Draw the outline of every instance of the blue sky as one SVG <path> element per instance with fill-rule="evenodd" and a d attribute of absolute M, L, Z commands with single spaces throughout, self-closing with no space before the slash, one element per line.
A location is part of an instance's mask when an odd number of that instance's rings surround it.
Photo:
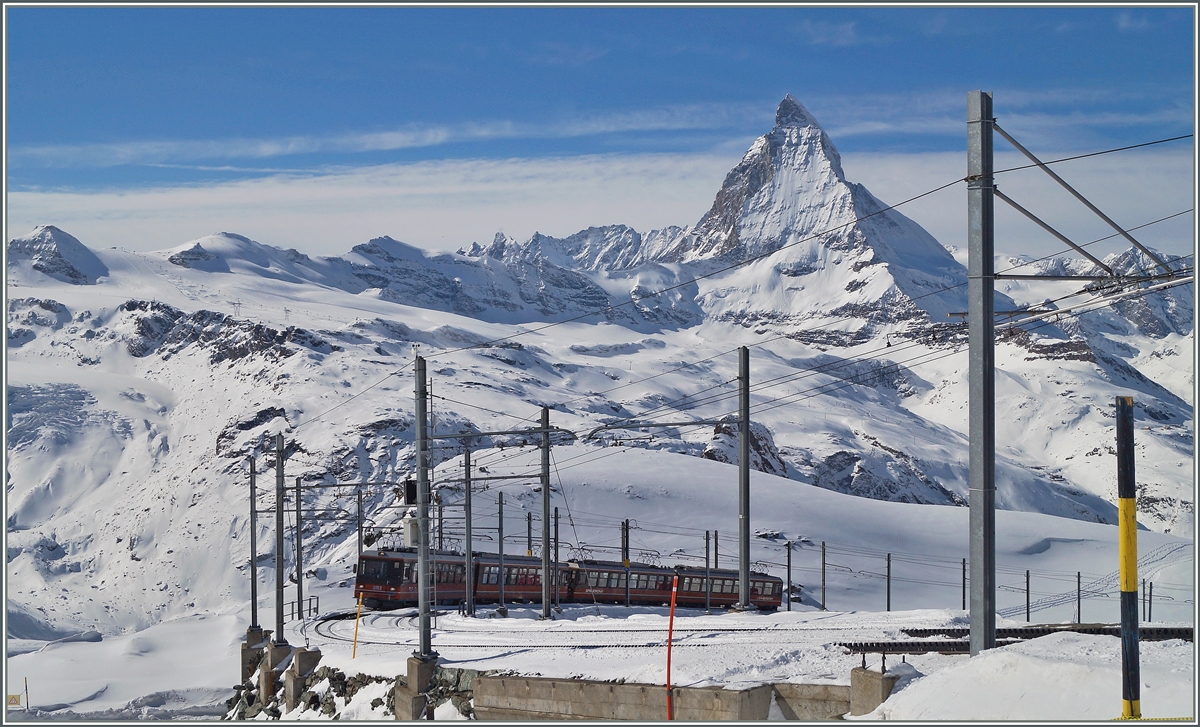
<path fill-rule="evenodd" d="M 431 247 L 456 247 L 500 230 L 565 234 L 591 224 L 690 224 L 709 206 L 723 176 L 755 137 L 770 129 L 778 100 L 791 92 L 818 117 L 859 179 L 886 200 L 951 164 L 965 146 L 964 94 L 975 87 L 994 91 L 999 121 L 1028 146 L 1050 157 L 1191 133 L 1194 119 L 1194 21 L 1192 8 L 494 8 L 318 7 L 62 8 L 6 7 L 8 233 L 21 235 L 33 221 L 59 224 L 94 246 L 120 237 L 129 247 L 162 248 L 232 225 L 264 242 L 319 252 L 343 252 L 365 235 L 387 234 Z M 331 210 L 323 225 L 287 223 L 310 199 L 343 195 L 359 201 L 350 213 Z M 1161 153 L 1182 170 L 1193 149 L 1187 140 Z M 257 201 L 261 212 L 226 212 L 229 198 Z M 353 190 L 389 188 L 372 202 Z M 441 210 L 446 222 L 406 210 Z M 877 178 L 891 163 L 896 178 Z"/>

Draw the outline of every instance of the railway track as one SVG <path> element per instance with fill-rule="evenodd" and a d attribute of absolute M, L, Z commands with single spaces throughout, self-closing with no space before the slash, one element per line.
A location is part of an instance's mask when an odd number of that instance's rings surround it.
<path fill-rule="evenodd" d="M 955 627 L 910 627 L 887 622 L 865 624 L 860 621 L 852 625 L 825 624 L 742 626 L 687 626 L 676 628 L 675 648 L 718 647 L 761 641 L 765 645 L 829 645 L 845 648 L 850 653 L 916 654 L 927 653 L 957 654 L 969 652 L 968 629 Z M 462 622 L 439 625 L 435 630 L 435 646 L 440 650 L 555 650 L 658 649 L 667 645 L 663 627 L 629 627 L 626 622 L 604 627 L 573 628 L 574 621 L 565 620 L 552 625 L 529 620 L 530 628 L 521 628 L 521 620 L 508 620 L 502 627 L 488 618 L 470 622 L 472 628 L 462 628 Z M 358 644 L 387 647 L 405 647 L 417 645 L 417 612 L 410 610 L 400 613 L 369 613 L 360 624 Z M 1069 624 L 997 629 L 997 647 L 1064 631 L 1119 637 L 1120 626 L 1109 624 Z M 346 643 L 355 640 L 349 623 L 356 615 L 351 611 L 330 613 L 315 620 L 314 629 L 319 638 Z M 1142 627 L 1140 640 L 1193 639 L 1191 627 Z M 870 640 L 843 640 L 851 631 Z M 909 638 L 887 639 L 898 632 Z"/>
<path fill-rule="evenodd" d="M 519 628 L 520 620 L 507 621 L 503 627 L 489 619 L 480 619 L 474 628 L 462 628 L 453 624 L 439 625 L 434 631 L 435 646 L 439 649 L 593 649 L 664 648 L 667 634 L 662 626 L 651 628 L 616 625 L 600 628 L 571 628 L 574 622 L 563 620 L 559 628 Z M 896 629 L 877 629 L 859 624 L 850 625 L 811 625 L 795 626 L 779 625 L 749 626 L 675 627 L 674 646 L 683 648 L 727 646 L 733 643 L 745 643 L 748 638 L 766 644 L 823 644 L 851 633 L 877 633 L 881 636 Z M 417 644 L 417 614 L 410 612 L 385 615 L 377 613 L 364 616 L 359 629 L 358 643 L 379 646 L 404 646 Z M 345 643 L 353 640 L 353 629 L 347 622 L 354 618 L 353 612 L 329 614 L 315 620 L 315 633 L 322 638 Z M 380 632 L 390 632 L 386 639 L 380 638 Z M 480 643 L 478 639 L 486 639 L 488 643 Z"/>

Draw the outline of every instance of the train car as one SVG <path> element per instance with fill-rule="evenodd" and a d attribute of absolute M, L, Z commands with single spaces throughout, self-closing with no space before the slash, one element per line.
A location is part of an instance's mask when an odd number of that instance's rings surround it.
<path fill-rule="evenodd" d="M 370 608 L 385 609 L 416 605 L 419 598 L 417 588 L 417 552 L 415 548 L 383 548 L 362 554 L 355 569 L 355 599 L 362 597 L 364 605 Z M 506 555 L 504 559 L 504 603 L 541 603 L 541 559 L 535 557 Z M 430 558 L 435 572 L 433 598 L 434 604 L 456 604 L 466 599 L 466 580 L 465 553 L 431 550 Z M 499 601 L 500 582 L 498 554 L 475 552 L 473 566 L 474 599 L 476 603 L 495 603 Z M 561 565 L 560 600 L 569 600 L 569 590 L 565 585 L 570 576 L 566 563 Z"/>
<path fill-rule="evenodd" d="M 750 576 L 750 603 L 761 609 L 771 611 L 777 610 L 782 605 L 783 580 L 765 573 L 751 571 Z M 740 574 L 737 570 L 725 569 L 710 569 L 711 589 L 707 595 L 709 604 L 714 607 L 727 607 L 737 605 L 739 601 L 739 586 Z M 677 567 L 676 571 L 680 578 L 676 604 L 703 608 L 706 602 L 706 572 L 704 568 L 688 567 Z"/>
<path fill-rule="evenodd" d="M 563 603 L 626 603 L 628 582 L 628 603 L 640 605 L 665 605 L 670 602 L 672 576 L 680 576 L 677 604 L 685 606 L 705 606 L 705 569 L 679 566 L 667 568 L 632 562 L 627 570 L 622 562 L 587 560 L 558 563 L 557 600 Z M 464 554 L 448 551 L 431 551 L 430 559 L 435 571 L 433 600 L 435 604 L 460 604 L 466 597 L 466 578 L 473 579 L 475 603 L 499 603 L 500 583 L 503 578 L 505 603 L 540 603 L 542 594 L 542 565 L 540 557 L 505 555 L 502 576 L 497 553 L 475 553 L 472 574 L 466 574 Z M 382 548 L 362 555 L 356 568 L 354 595 L 370 608 L 385 609 L 418 604 L 416 579 L 417 553 L 415 548 Z M 782 603 L 783 580 L 764 573 L 752 572 L 750 603 L 763 610 L 776 610 Z M 736 605 L 738 601 L 738 571 L 713 568 L 708 604 L 719 607 Z"/>

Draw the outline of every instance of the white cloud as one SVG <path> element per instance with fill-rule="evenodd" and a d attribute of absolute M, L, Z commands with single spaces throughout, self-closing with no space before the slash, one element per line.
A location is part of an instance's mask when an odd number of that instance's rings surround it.
<path fill-rule="evenodd" d="M 794 31 L 812 45 L 825 45 L 833 47 L 845 47 L 863 44 L 874 44 L 887 42 L 886 38 L 863 35 L 858 30 L 856 22 L 833 23 L 818 21 L 803 20 L 794 26 Z"/>
<path fill-rule="evenodd" d="M 262 179 L 210 185 L 86 193 L 16 192 L 9 195 L 8 237 L 24 234 L 38 224 L 56 224 L 95 248 L 115 246 L 141 250 L 162 249 L 220 230 L 238 232 L 268 244 L 296 248 L 311 254 L 339 254 L 371 238 L 385 234 L 428 249 L 453 250 L 476 241 L 487 243 L 498 230 L 522 238 L 536 231 L 561 237 L 593 225 L 624 223 L 644 232 L 657 227 L 694 224 L 707 211 L 728 170 L 741 158 L 744 146 L 716 153 L 585 156 L 547 159 L 455 160 L 346 169 L 311 175 L 276 175 Z M 1136 225 L 1192 207 L 1192 160 L 1190 146 L 1169 149 L 1143 149 L 1065 163 L 1055 169 L 1121 225 Z M 863 184 L 886 203 L 893 204 L 965 175 L 965 159 L 960 152 L 910 154 L 854 153 L 842 155 L 847 178 Z M 998 187 L 1079 244 L 1110 234 L 1109 228 L 1038 169 L 998 175 Z M 958 185 L 900 208 L 945 244 L 965 247 L 965 186 Z M 997 249 L 1001 252 L 1043 255 L 1063 246 L 997 200 Z M 1192 215 L 1134 233 L 1143 242 L 1175 255 L 1193 251 Z M 998 153 L 997 168 L 1021 165 L 1026 161 L 1015 153 Z M 1118 241 L 1093 246 L 1103 254 L 1124 247 Z M 1043 153 L 1045 160 L 1067 155 Z"/>
<path fill-rule="evenodd" d="M 1152 25 L 1144 16 L 1136 15 L 1128 11 L 1122 11 L 1116 15 L 1115 21 L 1117 28 L 1121 31 L 1138 31 L 1150 28 Z"/>
<path fill-rule="evenodd" d="M 632 132 L 674 131 L 725 128 L 764 116 L 763 109 L 752 105 L 709 104 L 667 106 L 628 112 L 580 115 L 573 118 L 541 124 L 517 123 L 500 119 L 481 123 L 438 126 L 411 125 L 388 131 L 256 139 L 167 140 L 15 147 L 9 149 L 9 165 L 43 167 L 105 167 L 127 165 L 176 164 L 206 160 L 263 159 L 299 154 L 362 153 L 437 146 L 445 144 L 503 139 L 557 139 Z"/>
<path fill-rule="evenodd" d="M 199 187 L 192 186 L 84 193 L 58 192 L 10 192 L 7 236 L 23 235 L 39 223 L 60 226 L 91 247 L 119 246 L 139 250 L 163 249 L 219 230 L 238 232 L 268 244 L 296 248 L 312 254 L 342 254 L 354 245 L 383 234 L 431 249 L 452 250 L 475 241 L 487 243 L 498 230 L 524 237 L 536 231 L 565 236 L 591 225 L 623 223 L 642 231 L 671 224 L 693 224 L 708 209 L 726 173 L 742 156 L 739 151 L 726 154 L 584 156 L 547 159 L 463 160 L 381 165 L 306 176 L 285 175 Z"/>

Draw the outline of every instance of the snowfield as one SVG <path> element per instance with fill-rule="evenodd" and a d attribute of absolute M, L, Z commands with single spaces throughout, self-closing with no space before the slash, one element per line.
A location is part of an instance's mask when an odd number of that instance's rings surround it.
<path fill-rule="evenodd" d="M 97 249 L 48 224 L 8 243 L 6 367 L 6 674 L 11 695 L 28 679 L 36 717 L 216 717 L 237 678 L 237 652 L 250 618 L 250 581 L 258 577 L 260 622 L 274 626 L 275 435 L 285 435 L 285 563 L 294 573 L 295 485 L 347 485 L 303 492 L 304 589 L 328 616 L 350 610 L 360 491 L 367 537 L 391 544 L 405 510 L 395 493 L 414 465 L 413 346 L 428 360 L 434 434 L 530 429 L 545 405 L 556 428 L 552 451 L 551 506 L 559 509 L 562 558 L 617 558 L 620 521 L 631 519 L 634 560 L 663 565 L 703 565 L 705 531 L 719 533 L 719 565 L 737 560 L 736 429 L 738 345 L 750 347 L 752 442 L 751 562 L 783 578 L 789 542 L 798 594 L 791 614 L 681 613 L 674 682 L 738 686 L 777 681 L 847 682 L 854 658 L 833 642 L 900 638 L 900 627 L 962 625 L 962 563 L 968 548 L 965 327 L 946 314 L 965 310 L 965 268 L 918 225 L 845 178 L 832 140 L 790 96 L 696 224 L 641 233 L 621 225 L 588 228 L 568 238 L 497 239 L 432 253 L 384 236 L 355 246 L 342 257 L 317 257 L 221 232 L 151 253 Z M 998 607 L 1001 624 L 1024 624 L 1027 570 L 1033 623 L 1118 621 L 1114 396 L 1135 398 L 1140 577 L 1154 583 L 1153 622 L 1194 624 L 1194 286 L 1183 285 L 1106 306 L 1102 291 L 1007 280 L 997 291 L 997 308 L 1095 306 L 1002 334 L 996 343 Z M 887 719 L 1106 719 L 1119 713 L 1114 638 L 1057 635 L 971 659 L 935 655 L 907 658 L 901 690 L 873 716 Z M 448 665 L 663 683 L 664 609 L 574 605 L 549 623 L 519 605 L 508 619 L 439 616 L 434 643 Z M 505 552 L 524 553 L 526 513 L 533 512 L 534 552 L 540 552 L 541 500 L 535 435 L 478 436 L 472 445 L 475 550 L 496 552 L 496 493 L 506 493 Z M 353 661 L 343 620 L 292 621 L 287 639 L 322 647 L 325 665 L 390 678 L 401 672 L 416 634 L 405 612 L 366 614 Z M 1143 643 L 1143 709 L 1150 715 L 1191 716 L 1194 651 L 1191 643 Z M 434 492 L 444 506 L 444 545 L 463 548 L 463 443 L 443 439 L 433 448 Z M 1064 258 L 1031 261 L 999 257 L 996 270 L 1086 273 L 1087 265 Z M 339 708 L 343 718 L 382 718 L 376 683 Z M 258 563 L 249 564 L 250 462 L 257 471 Z M 1131 250 L 1104 260 L 1125 275 L 1150 272 L 1150 258 Z M 887 554 L 892 561 L 892 612 L 885 612 Z M 826 552 L 824 611 L 820 586 L 822 542 Z"/>

